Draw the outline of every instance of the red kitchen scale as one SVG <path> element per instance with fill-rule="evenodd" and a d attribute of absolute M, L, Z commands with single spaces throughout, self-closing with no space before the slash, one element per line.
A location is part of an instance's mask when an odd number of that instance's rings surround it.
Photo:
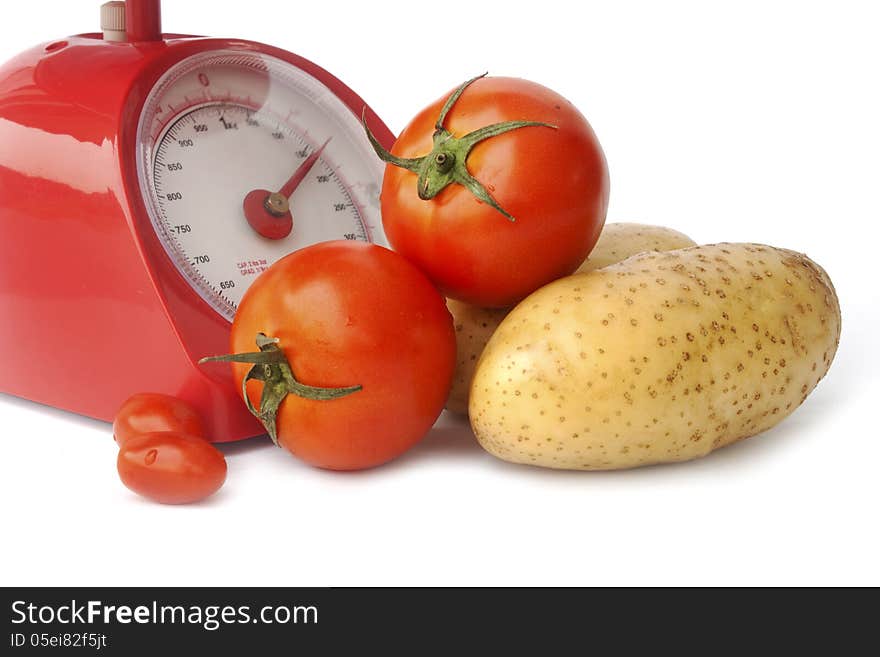
<path fill-rule="evenodd" d="M 395 137 L 359 96 L 324 69 L 292 53 L 255 42 L 161 33 L 160 0 L 130 0 L 102 6 L 102 32 L 68 37 L 26 51 L 0 67 L 0 391 L 102 420 L 111 420 L 122 401 L 135 392 L 163 392 L 187 400 L 204 414 L 214 441 L 229 441 L 264 433 L 242 403 L 226 366 L 197 366 L 199 358 L 228 351 L 231 320 L 242 295 L 256 276 L 279 258 L 306 245 L 334 238 L 384 243 L 378 198 L 383 169 L 359 123 L 362 112 L 381 144 L 390 149 Z"/>

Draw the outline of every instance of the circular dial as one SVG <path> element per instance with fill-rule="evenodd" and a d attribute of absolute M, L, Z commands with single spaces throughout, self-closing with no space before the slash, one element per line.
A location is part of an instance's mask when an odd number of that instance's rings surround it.
<path fill-rule="evenodd" d="M 257 275 L 280 258 L 297 249 L 323 240 L 344 239 L 387 243 L 382 232 L 378 198 L 383 166 L 374 154 L 356 115 L 321 82 L 286 62 L 261 54 L 226 51 L 200 54 L 180 62 L 163 76 L 148 96 L 139 122 L 138 169 L 141 189 L 151 222 L 165 251 L 196 292 L 221 315 L 231 320 L 244 292 Z"/>

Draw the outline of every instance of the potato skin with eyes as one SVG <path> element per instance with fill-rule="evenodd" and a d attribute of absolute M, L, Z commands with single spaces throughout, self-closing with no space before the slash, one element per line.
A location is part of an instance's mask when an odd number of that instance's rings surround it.
<path fill-rule="evenodd" d="M 457 363 L 451 391 L 446 406 L 447 411 L 462 414 L 467 414 L 470 386 L 477 362 L 487 342 L 510 309 L 498 309 L 482 308 L 449 298 L 446 303 L 453 318 L 456 331 L 457 351 Z M 669 228 L 636 223 L 619 222 L 605 225 L 598 241 L 589 257 L 576 272 L 586 272 L 618 262 L 643 251 L 665 251 L 692 246 L 697 244 L 684 234 Z"/>
<path fill-rule="evenodd" d="M 479 361 L 471 389 L 469 416 L 478 441 L 487 451 L 504 460 L 553 468 L 607 470 L 692 459 L 770 428 L 796 409 L 828 371 L 839 342 L 841 319 L 839 301 L 826 272 L 802 253 L 756 244 L 716 244 L 660 253 L 644 253 L 591 273 L 574 275 L 547 285 L 520 303 L 499 326 Z"/>
<path fill-rule="evenodd" d="M 453 413 L 467 414 L 470 387 L 477 362 L 484 348 L 496 329 L 508 313 L 510 309 L 497 309 L 477 307 L 457 300 L 447 299 L 447 307 L 453 318 L 457 348 L 456 366 L 452 384 L 445 408 Z"/>
<path fill-rule="evenodd" d="M 596 245 L 588 257 L 580 266 L 575 273 L 584 273 L 618 263 L 636 254 L 648 251 L 669 251 L 697 245 L 691 238 L 676 230 L 662 226 L 625 222 L 606 224 Z"/>

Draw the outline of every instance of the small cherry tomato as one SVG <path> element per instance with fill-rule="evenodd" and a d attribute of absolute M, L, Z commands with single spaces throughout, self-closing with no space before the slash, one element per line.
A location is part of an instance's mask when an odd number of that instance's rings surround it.
<path fill-rule="evenodd" d="M 178 432 L 161 432 L 145 434 L 131 438 L 121 445 L 117 461 L 117 468 L 121 480 L 130 490 L 149 499 L 165 504 L 184 504 L 198 501 L 215 493 L 224 483 L 227 471 L 225 456 L 203 438 Z"/>
<path fill-rule="evenodd" d="M 113 424 L 114 439 L 121 446 L 133 437 L 148 433 L 161 432 L 179 432 L 205 439 L 206 433 L 202 418 L 196 410 L 186 402 L 173 396 L 157 393 L 140 393 L 132 396 L 123 403 L 116 415 Z"/>
<path fill-rule="evenodd" d="M 240 303 L 232 327 L 232 355 L 203 359 L 233 362 L 234 376 L 250 409 L 262 421 L 273 440 L 307 463 L 328 469 L 353 470 L 377 466 L 401 454 L 428 432 L 443 409 L 451 384 L 456 352 L 454 326 L 442 296 L 423 273 L 401 256 L 383 247 L 362 242 L 332 241 L 303 248 L 279 260 L 253 282 Z"/>

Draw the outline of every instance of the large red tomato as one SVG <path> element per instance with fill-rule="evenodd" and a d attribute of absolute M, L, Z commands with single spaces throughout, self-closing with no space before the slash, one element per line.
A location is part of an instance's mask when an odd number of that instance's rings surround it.
<path fill-rule="evenodd" d="M 261 349 L 259 356 L 231 356 L 224 359 L 251 362 L 234 362 L 235 379 L 247 386 L 247 401 L 278 443 L 309 464 L 331 469 L 350 470 L 376 466 L 397 456 L 418 441 L 432 426 L 445 404 L 455 364 L 456 347 L 453 324 L 442 297 L 426 276 L 400 255 L 380 246 L 358 242 L 336 241 L 309 246 L 283 258 L 256 279 L 243 298 L 233 322 L 231 348 L 237 355 Z"/>
<path fill-rule="evenodd" d="M 588 122 L 570 102 L 550 89 L 523 79 L 482 77 L 463 85 L 451 96 L 442 98 L 420 112 L 404 130 L 389 154 L 373 139 L 373 145 L 387 164 L 380 198 L 385 230 L 394 249 L 416 263 L 447 296 L 480 306 L 501 307 L 512 305 L 545 283 L 573 272 L 590 253 L 605 222 L 609 188 L 607 168 L 602 150 Z"/>

